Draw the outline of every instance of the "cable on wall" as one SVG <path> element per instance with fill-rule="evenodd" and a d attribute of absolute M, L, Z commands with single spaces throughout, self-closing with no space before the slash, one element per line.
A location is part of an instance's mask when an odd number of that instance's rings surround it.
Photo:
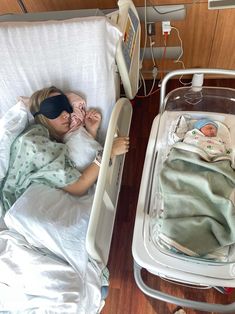
<path fill-rule="evenodd" d="M 28 12 L 23 1 L 24 0 L 17 0 L 17 2 L 21 9 L 23 13 L 28 13 Z"/>
<path fill-rule="evenodd" d="M 175 62 L 173 63 L 180 63 L 182 65 L 183 69 L 185 69 L 185 65 L 183 61 L 181 59 L 183 55 L 183 43 L 181 38 L 180 35 L 178 28 L 177 28 L 173 26 L 171 26 L 171 29 L 175 30 L 177 33 L 178 38 L 180 42 L 180 45 L 181 51 L 177 59 L 173 61 Z M 180 75 L 179 81 L 182 85 L 187 86 L 185 85 L 189 85 L 192 83 L 190 82 L 191 83 L 186 83 L 182 81 L 183 74 L 181 77 Z"/>

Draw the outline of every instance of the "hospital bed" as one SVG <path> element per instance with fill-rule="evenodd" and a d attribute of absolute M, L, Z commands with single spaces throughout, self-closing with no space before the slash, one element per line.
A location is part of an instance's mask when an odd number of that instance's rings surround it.
<path fill-rule="evenodd" d="M 0 143 L 0 179 L 2 183 L 7 172 L 11 145 L 17 136 L 34 121 L 27 106 L 29 97 L 36 90 L 53 85 L 65 91 L 72 91 L 82 96 L 86 101 L 88 108 L 98 108 L 102 115 L 102 122 L 99 132 L 99 141 L 105 146 L 98 179 L 95 188 L 90 190 L 88 194 L 80 198 L 74 197 L 60 190 L 53 189 L 40 184 L 32 184 L 15 203 L 5 216 L 1 206 L 0 261 L 0 310 L 12 313 L 98 313 L 102 305 L 101 287 L 108 284 L 106 267 L 108 259 L 124 161 L 124 156 L 115 157 L 110 167 L 109 163 L 112 144 L 115 135 L 128 135 L 131 121 L 132 109 L 130 101 L 135 95 L 138 89 L 140 25 L 136 10 L 132 1 L 118 1 L 119 9 L 106 16 L 100 13 L 87 16 L 87 11 L 79 12 L 61 12 L 3 16 L 0 20 Z M 120 98 L 120 87 L 121 81 L 127 98 Z"/>
<path fill-rule="evenodd" d="M 230 88 L 202 86 L 202 84 L 186 86 L 174 89 L 166 95 L 167 83 L 170 79 L 184 75 L 192 75 L 199 77 L 205 75 L 220 75 L 234 78 L 235 71 L 216 69 L 190 69 L 168 73 L 162 81 L 160 99 L 160 111 L 153 122 L 146 153 L 137 207 L 132 247 L 132 252 L 134 260 L 134 274 L 137 285 L 145 294 L 153 298 L 185 307 L 207 312 L 230 313 L 235 313 L 235 303 L 227 304 L 214 304 L 177 297 L 172 294 L 168 294 L 152 288 L 142 279 L 142 268 L 159 278 L 169 281 L 173 285 L 180 285 L 193 288 L 204 289 L 215 287 L 235 287 L 234 257 L 234 236 L 227 242 L 221 242 L 221 230 L 226 231 L 227 223 L 232 225 L 227 229 L 229 236 L 235 231 L 234 218 L 234 182 L 230 181 L 231 189 L 227 196 L 223 195 L 222 191 L 226 185 L 225 180 L 221 189 L 216 191 L 207 187 L 218 179 L 216 172 L 211 169 L 208 170 L 206 165 L 215 166 L 224 163 L 220 159 L 204 160 L 203 154 L 197 159 L 202 167 L 195 165 L 185 152 L 186 147 L 182 140 L 187 131 L 193 129 L 194 122 L 202 118 L 207 118 L 217 122 L 218 130 L 218 136 L 222 137 L 228 148 L 227 160 L 228 170 L 231 174 L 231 178 L 234 177 L 234 154 L 235 144 L 234 139 L 235 123 L 234 112 L 235 90 Z M 226 202 L 231 206 L 230 213 L 225 219 L 220 219 L 226 212 Z M 216 201 L 212 206 L 212 210 L 208 212 L 210 201 L 216 196 Z M 192 185 L 203 176 L 204 182 L 196 186 Z M 224 180 L 224 174 L 218 180 L 215 186 Z M 172 158 L 175 151 L 182 154 Z M 205 220 L 211 223 L 204 229 Z M 181 158 L 183 154 L 187 156 L 186 162 Z M 223 203 L 216 207 L 222 197 Z M 180 164 L 179 168 L 175 167 L 178 162 Z M 184 167 L 187 162 L 190 168 Z M 220 227 L 220 232 L 216 227 L 216 225 Z"/>

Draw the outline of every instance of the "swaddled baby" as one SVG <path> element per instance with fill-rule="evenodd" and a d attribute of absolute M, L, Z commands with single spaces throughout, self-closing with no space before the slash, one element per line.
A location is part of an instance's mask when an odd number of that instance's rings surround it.
<path fill-rule="evenodd" d="M 100 115 L 96 110 L 91 110 L 87 111 L 85 100 L 77 94 L 71 92 L 69 93 L 65 93 L 73 109 L 73 113 L 71 115 L 70 131 L 64 136 L 63 141 L 67 146 L 70 159 L 74 162 L 79 171 L 83 171 L 91 162 L 95 160 L 98 151 L 102 150 L 102 146 L 95 140 L 96 135 L 89 132 L 84 126 L 85 115 L 86 116 L 90 114 L 93 115 L 97 114 Z"/>
<path fill-rule="evenodd" d="M 227 151 L 225 142 L 217 135 L 218 131 L 218 124 L 212 120 L 208 119 L 200 119 L 195 122 L 192 130 L 188 131 L 185 135 L 183 142 L 187 144 L 193 145 L 203 150 L 210 156 L 214 156 L 227 154 L 228 152 Z"/>

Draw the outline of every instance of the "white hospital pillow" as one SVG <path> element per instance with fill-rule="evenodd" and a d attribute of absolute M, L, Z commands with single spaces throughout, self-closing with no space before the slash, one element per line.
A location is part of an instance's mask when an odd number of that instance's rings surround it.
<path fill-rule="evenodd" d="M 20 96 L 19 99 L 19 101 L 23 101 L 22 102 L 25 107 L 27 111 L 28 116 L 28 120 L 30 124 L 33 123 L 34 123 L 34 117 L 30 111 L 29 106 L 30 108 L 29 103 L 30 97 Z"/>
<path fill-rule="evenodd" d="M 28 123 L 28 113 L 24 103 L 20 100 L 17 104 L 10 108 L 0 120 L 0 182 L 5 176 L 7 172 L 9 163 L 10 149 L 12 143 L 19 134 L 27 127 Z"/>

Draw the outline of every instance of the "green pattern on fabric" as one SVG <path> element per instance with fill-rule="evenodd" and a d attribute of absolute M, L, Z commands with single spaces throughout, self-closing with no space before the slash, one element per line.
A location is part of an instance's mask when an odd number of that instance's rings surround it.
<path fill-rule="evenodd" d="M 61 188 L 74 182 L 78 179 L 81 174 L 67 157 L 67 148 L 65 144 L 52 141 L 49 138 L 49 132 L 43 125 L 33 125 L 18 137 L 11 146 L 9 169 L 6 177 L 3 181 L 1 188 L 1 198 L 6 212 L 12 205 L 24 192 L 32 182 L 45 184 L 53 188 Z"/>

